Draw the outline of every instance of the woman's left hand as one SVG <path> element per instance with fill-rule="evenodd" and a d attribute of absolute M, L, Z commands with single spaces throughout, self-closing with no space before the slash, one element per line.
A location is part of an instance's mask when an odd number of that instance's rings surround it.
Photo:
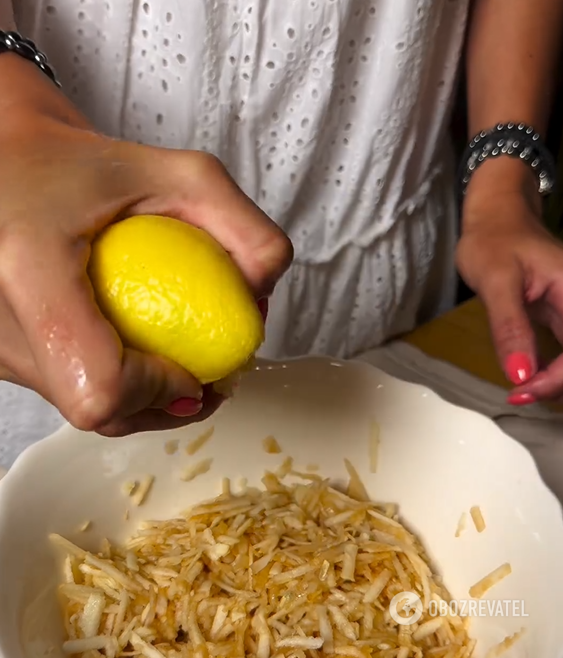
<path fill-rule="evenodd" d="M 479 296 L 485 305 L 497 354 L 506 376 L 516 386 L 507 399 L 511 404 L 522 405 L 544 400 L 563 398 L 563 354 L 544 367 L 539 364 L 536 339 L 530 320 L 547 326 L 563 346 L 563 244 L 551 235 L 542 223 L 540 205 L 534 196 L 517 190 L 508 190 L 479 199 L 466 200 L 463 218 L 463 231 L 457 253 L 458 268 L 465 281 Z"/>

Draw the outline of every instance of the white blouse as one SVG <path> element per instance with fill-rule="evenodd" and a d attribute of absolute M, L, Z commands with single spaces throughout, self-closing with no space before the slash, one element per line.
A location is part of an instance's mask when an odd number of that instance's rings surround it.
<path fill-rule="evenodd" d="M 296 261 L 274 294 L 263 356 L 279 357 L 321 352 L 344 358 L 376 346 L 453 304 L 456 283 L 453 264 L 456 221 L 451 165 L 445 137 L 470 0 L 15 0 L 17 26 L 47 52 L 70 96 L 103 132 L 130 140 L 176 148 L 209 150 L 222 160 L 241 187 L 289 234 L 295 246 Z M 0 389 L 0 423 L 10 423 L 18 434 L 18 422 L 8 418 L 3 385 Z"/>

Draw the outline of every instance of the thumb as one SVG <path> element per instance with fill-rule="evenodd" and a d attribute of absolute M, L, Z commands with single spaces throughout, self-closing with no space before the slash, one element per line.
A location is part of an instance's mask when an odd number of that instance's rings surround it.
<path fill-rule="evenodd" d="M 537 371 L 537 363 L 535 335 L 524 305 L 524 281 L 520 272 L 516 268 L 500 272 L 488 277 L 486 283 L 479 288 L 478 292 L 486 308 L 493 340 L 499 360 L 508 379 L 515 385 L 523 384 L 534 376 Z"/>
<path fill-rule="evenodd" d="M 94 431 L 117 419 L 125 418 L 147 408 L 164 408 L 178 398 L 201 398 L 201 388 L 197 381 L 180 367 L 164 359 L 124 349 L 114 330 L 98 310 L 86 271 L 88 251 L 84 245 L 80 248 L 58 242 L 47 234 L 16 241 L 12 239 L 0 270 L 0 284 L 25 335 L 46 395 L 71 424 L 82 430 Z"/>

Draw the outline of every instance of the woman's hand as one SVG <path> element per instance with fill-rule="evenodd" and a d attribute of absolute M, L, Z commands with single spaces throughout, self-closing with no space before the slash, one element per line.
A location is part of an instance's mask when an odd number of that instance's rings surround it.
<path fill-rule="evenodd" d="M 4 95 L 0 102 L 0 323 L 0 377 L 35 390 L 56 406 L 74 426 L 112 436 L 150 429 L 165 429 L 203 418 L 217 408 L 216 398 L 205 404 L 199 383 L 179 366 L 161 358 L 123 348 L 116 334 L 97 308 L 86 272 L 91 240 L 110 222 L 135 214 L 149 213 L 169 215 L 191 223 L 209 232 L 228 250 L 251 285 L 257 299 L 268 295 L 291 262 L 292 250 L 289 240 L 239 189 L 216 158 L 202 153 L 157 149 L 114 140 L 97 134 L 48 79 L 31 65 L 7 54 L 0 59 L 0 80 L 8 65 L 22 93 L 16 98 Z"/>
<path fill-rule="evenodd" d="M 490 195 L 475 195 L 466 201 L 463 219 L 463 233 L 458 247 L 457 260 L 460 272 L 467 284 L 479 295 L 487 310 L 493 339 L 500 362 L 508 378 L 516 387 L 507 400 L 513 404 L 526 404 L 563 397 L 563 355 L 544 368 L 540 367 L 531 319 L 550 328 L 557 339 L 563 346 L 563 244 L 553 237 L 542 224 L 537 194 L 530 186 L 519 188 L 498 190 Z"/>

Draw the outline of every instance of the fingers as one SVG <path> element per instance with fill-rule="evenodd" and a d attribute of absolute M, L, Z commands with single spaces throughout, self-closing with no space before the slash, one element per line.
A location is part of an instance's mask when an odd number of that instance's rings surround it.
<path fill-rule="evenodd" d="M 523 386 L 519 387 L 512 392 L 507 400 L 513 404 L 521 405 L 526 404 L 530 404 L 540 400 L 556 400 L 562 397 L 563 393 L 563 355 L 556 359 L 543 371 Z"/>
<path fill-rule="evenodd" d="M 201 384 L 180 366 L 167 359 L 153 355 L 149 355 L 130 349 L 124 349 L 120 377 L 120 389 L 121 401 L 119 418 L 126 418 L 142 410 L 149 409 L 167 409 L 179 400 L 191 403 L 185 404 L 182 413 L 178 413 L 178 417 L 194 416 L 200 412 L 202 407 L 202 394 Z"/>
<path fill-rule="evenodd" d="M 224 398 L 213 391 L 211 386 L 205 388 L 200 411 L 195 416 L 183 417 L 174 416 L 167 412 L 156 409 L 147 409 L 137 413 L 130 417 L 112 422 L 98 429 L 99 434 L 109 437 L 120 437 L 140 432 L 169 430 L 200 422 L 210 417 L 224 403 Z"/>
<path fill-rule="evenodd" d="M 171 151 L 150 148 L 150 177 L 152 186 L 156 186 L 159 192 L 159 198 L 139 205 L 136 211 L 168 213 L 207 231 L 228 251 L 253 289 L 257 297 L 270 295 L 277 282 L 289 267 L 293 257 L 293 249 L 290 240 L 272 220 L 240 190 L 218 159 L 204 153 Z"/>
<path fill-rule="evenodd" d="M 38 239 L 13 240 L 5 247 L 0 270 L 0 285 L 25 335 L 38 372 L 50 399 L 73 425 L 84 430 L 94 430 L 151 407 L 165 407 L 178 398 L 201 398 L 201 389 L 198 383 L 180 367 L 166 360 L 123 348 L 115 332 L 97 308 L 85 269 L 88 254 L 85 249 L 62 245 L 42 234 Z"/>
<path fill-rule="evenodd" d="M 514 390 L 508 400 L 514 404 L 528 404 L 543 400 L 555 401 L 563 398 L 563 356 L 560 356 L 547 365 L 534 377 L 523 385 Z M 549 294 L 549 302 L 542 303 L 539 316 L 543 324 L 548 326 L 559 343 L 563 346 L 563 293 L 554 287 Z"/>
<path fill-rule="evenodd" d="M 485 282 L 479 290 L 480 296 L 486 307 L 491 331 L 497 354 L 507 377 L 513 384 L 518 385 L 530 380 L 537 371 L 537 363 L 535 337 L 532 327 L 524 305 L 524 287 L 521 275 L 515 268 L 497 274 Z"/>

